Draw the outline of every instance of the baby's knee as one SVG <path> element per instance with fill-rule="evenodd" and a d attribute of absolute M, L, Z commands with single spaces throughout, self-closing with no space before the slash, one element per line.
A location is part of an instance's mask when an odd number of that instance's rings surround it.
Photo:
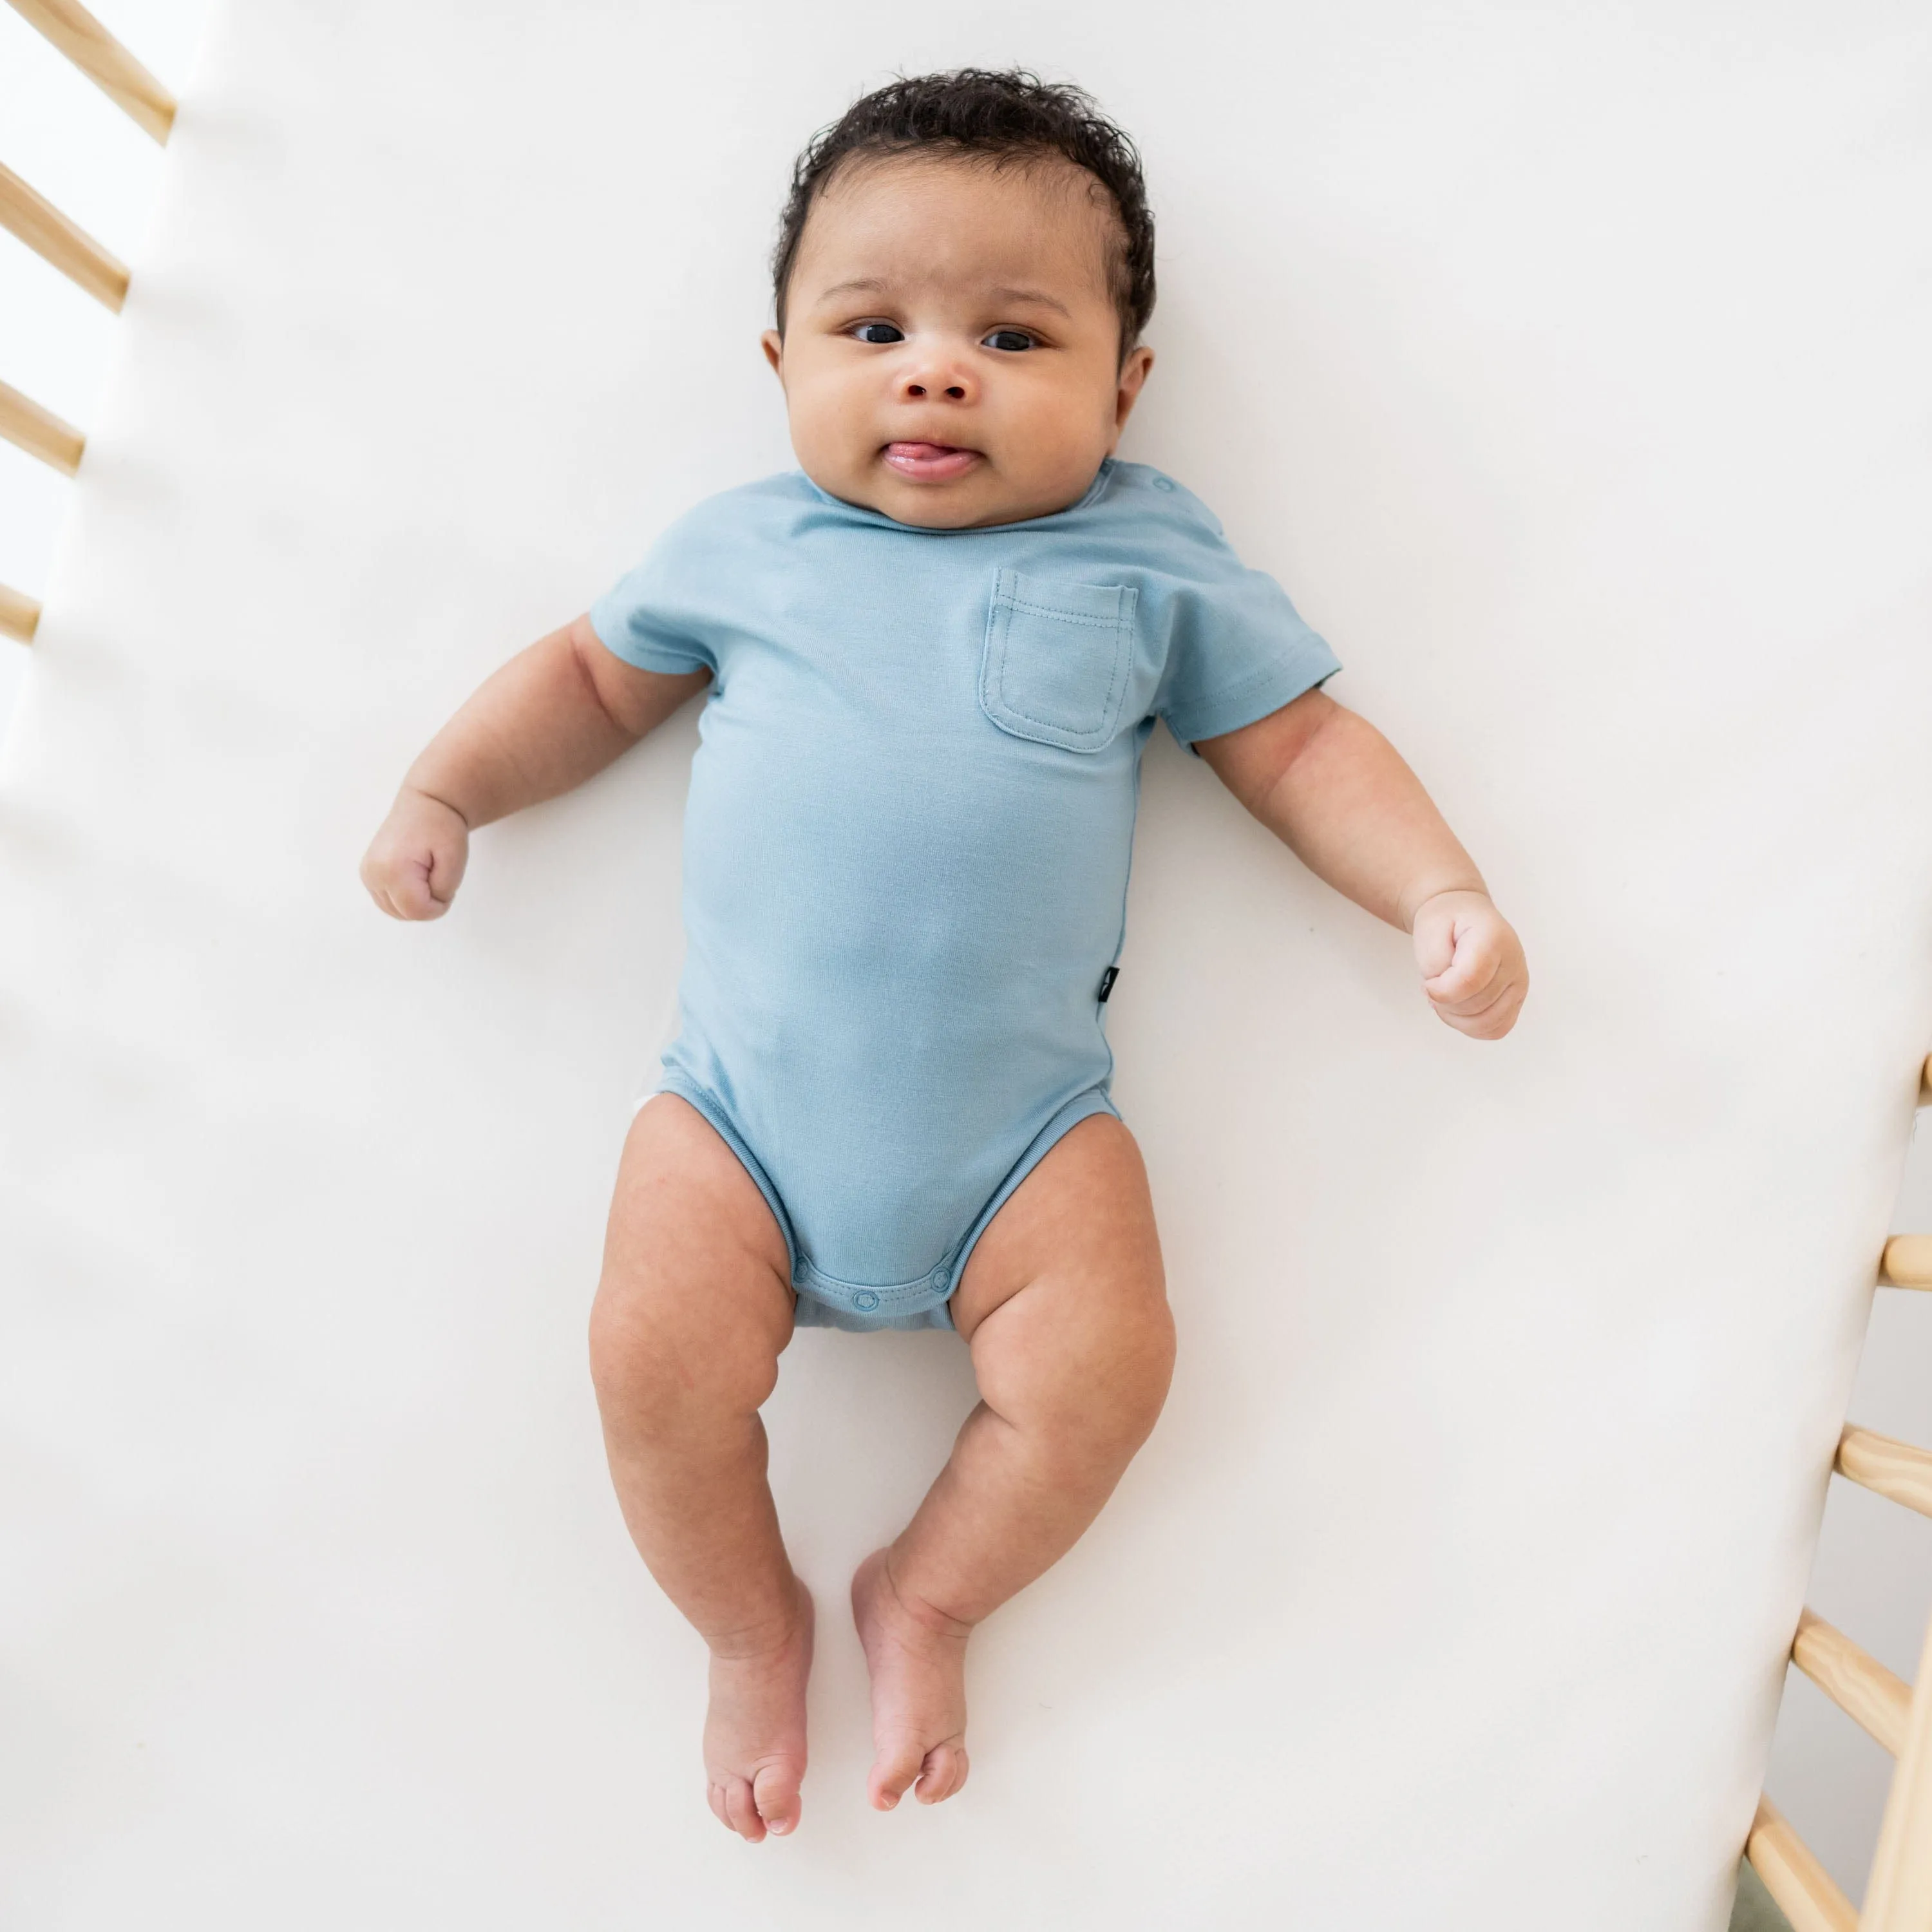
<path fill-rule="evenodd" d="M 776 1385 L 781 1338 L 755 1319 L 734 1320 L 713 1304 L 706 1311 L 663 1287 L 611 1281 L 607 1276 L 593 1304 L 588 1333 L 592 1382 L 606 1418 L 647 1434 L 673 1434 L 714 1415 L 751 1413 L 763 1404 Z"/>
<path fill-rule="evenodd" d="M 1117 1335 L 1118 1346 L 1108 1379 L 1115 1396 L 1118 1426 L 1132 1438 L 1131 1447 L 1137 1448 L 1151 1431 L 1165 1404 L 1172 1382 L 1176 1352 L 1175 1328 L 1165 1296 L 1150 1298 L 1121 1317 Z"/>
<path fill-rule="evenodd" d="M 1039 1451 L 1065 1466 L 1066 1479 L 1077 1484 L 1097 1471 L 1117 1471 L 1138 1450 L 1155 1426 L 1169 1390 L 1174 1360 L 1174 1328 L 1164 1298 L 1154 1296 L 1110 1309 L 1101 1335 L 1072 1336 L 1057 1363 L 1042 1354 L 1003 1393 L 1011 1397 L 1010 1407 L 989 1394 L 994 1406 L 1033 1438 Z"/>

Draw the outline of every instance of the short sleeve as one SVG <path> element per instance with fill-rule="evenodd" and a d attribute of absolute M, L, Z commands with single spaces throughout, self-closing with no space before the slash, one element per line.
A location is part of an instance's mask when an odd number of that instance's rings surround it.
<path fill-rule="evenodd" d="M 1186 582 L 1176 588 L 1171 608 L 1168 659 L 1152 707 L 1185 746 L 1238 729 L 1265 716 L 1322 683 L 1341 668 L 1327 642 L 1303 620 L 1282 588 L 1266 573 L 1245 568 L 1224 548 L 1227 569 L 1206 581 Z"/>
<path fill-rule="evenodd" d="M 664 532 L 642 561 L 594 602 L 588 614 L 592 628 L 612 654 L 643 670 L 676 674 L 718 668 L 714 647 L 707 639 L 716 632 L 706 608 L 718 580 L 698 554 L 704 547 L 686 518 Z"/>

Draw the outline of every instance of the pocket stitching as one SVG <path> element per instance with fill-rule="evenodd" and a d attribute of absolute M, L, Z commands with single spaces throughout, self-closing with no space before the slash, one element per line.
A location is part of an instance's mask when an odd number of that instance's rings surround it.
<path fill-rule="evenodd" d="M 1096 628 L 1119 630 L 1126 628 L 1120 617 L 1103 618 L 1022 602 L 1016 598 L 1004 599 L 1005 608 L 1064 621 L 1090 625 Z"/>
<path fill-rule="evenodd" d="M 996 586 L 989 622 L 1002 608 L 1114 632 L 1117 640 L 1126 640 L 1130 648 L 1116 650 L 1103 706 L 1102 723 L 1088 730 L 1078 730 L 1029 712 L 1004 695 L 1004 671 L 1010 650 L 1010 626 L 1000 626 L 998 703 L 1016 717 L 1056 736 L 1052 742 L 1066 749 L 1089 748 L 1059 743 L 1061 740 L 1095 740 L 1090 748 L 1102 748 L 1118 720 L 1114 715 L 1116 695 L 1132 673 L 1132 615 L 1138 599 L 1135 586 L 1088 586 L 1126 591 L 1125 608 L 1111 618 L 1067 611 L 1031 602 L 1010 592 L 1002 592 Z M 986 710 L 985 685 L 982 679 L 982 708 Z M 997 726 L 999 719 L 988 710 L 988 715 Z"/>

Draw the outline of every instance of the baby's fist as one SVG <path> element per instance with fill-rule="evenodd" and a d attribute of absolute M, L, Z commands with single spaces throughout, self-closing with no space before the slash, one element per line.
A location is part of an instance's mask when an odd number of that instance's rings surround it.
<path fill-rule="evenodd" d="M 453 898 L 466 866 L 469 825 L 459 813 L 440 801 L 405 785 L 362 862 L 359 876 L 379 908 L 391 916 L 403 920 L 425 920 L 442 917 Z"/>
<path fill-rule="evenodd" d="M 1438 1016 L 1454 1029 L 1476 1039 L 1500 1038 L 1512 1028 L 1528 989 L 1528 972 L 1522 949 L 1516 933 L 1484 893 L 1472 890 L 1441 892 L 1424 902 L 1415 915 L 1412 934 L 1426 993 Z"/>

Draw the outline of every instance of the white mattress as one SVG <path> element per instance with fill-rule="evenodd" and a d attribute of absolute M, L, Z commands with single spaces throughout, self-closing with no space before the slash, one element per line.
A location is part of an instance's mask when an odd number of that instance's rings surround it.
<path fill-rule="evenodd" d="M 1750 1812 L 1932 1016 L 1928 410 L 1925 43 L 1904 8 L 1673 6 L 1170 9 L 1079 0 L 949 10 L 252 1 L 223 9 L 180 116 L 158 236 L 136 274 L 0 785 L 5 1430 L 16 1792 L 0 1810 L 10 1924 L 26 1931 L 565 1927 L 1433 1928 L 1466 1932 L 1712 1932 Z M 1430 1017 L 1402 940 L 1316 884 L 1164 738 L 1150 753 L 1124 971 L 1112 1007 L 1120 1101 L 1150 1160 L 1184 1340 L 1169 1414 L 1092 1535 L 975 1642 L 972 1785 L 936 1814 L 868 1812 L 862 1664 L 838 1604 L 849 1570 L 910 1508 L 971 1397 L 964 1352 L 945 1336 L 801 1335 L 770 1411 L 779 1502 L 826 1616 L 802 1832 L 754 1851 L 716 1828 L 699 1789 L 701 1652 L 630 1553 L 602 1470 L 582 1340 L 616 1150 L 672 998 L 688 716 L 583 793 L 484 834 L 454 916 L 404 930 L 370 910 L 355 864 L 412 751 L 489 667 L 587 604 L 689 500 L 788 462 L 778 396 L 758 354 L 764 255 L 791 153 L 854 92 L 896 68 L 1019 58 L 1083 80 L 1142 140 L 1162 226 L 1159 367 L 1125 451 L 1187 480 L 1340 650 L 1339 695 L 1384 724 L 1430 782 L 1526 935 L 1536 986 L 1516 1036 L 1480 1047 Z"/>

